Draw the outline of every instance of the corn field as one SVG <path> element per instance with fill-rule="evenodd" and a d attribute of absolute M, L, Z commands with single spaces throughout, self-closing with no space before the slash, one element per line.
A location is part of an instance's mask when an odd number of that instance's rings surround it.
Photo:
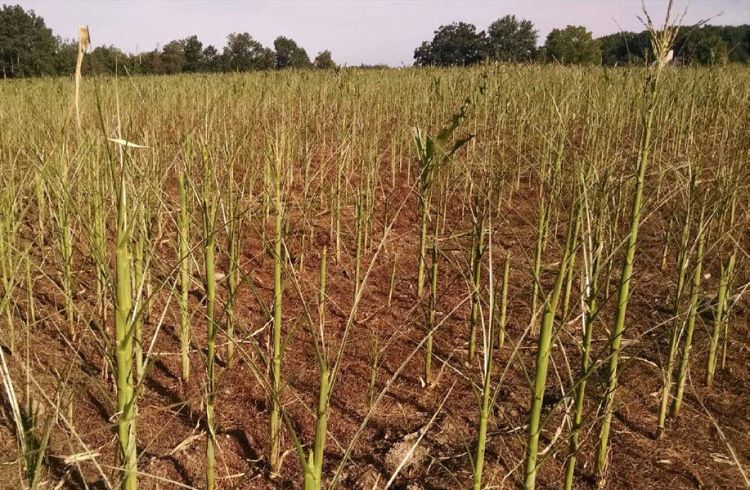
<path fill-rule="evenodd" d="M 560 488 L 740 488 L 750 486 L 750 371 L 750 268 L 750 88 L 748 68 L 488 66 L 464 69 L 298 71 L 161 77 L 91 77 L 81 80 L 78 126 L 72 79 L 17 80 L 0 83 L 0 335 L 3 381 L 0 444 L 1 488 Z"/>

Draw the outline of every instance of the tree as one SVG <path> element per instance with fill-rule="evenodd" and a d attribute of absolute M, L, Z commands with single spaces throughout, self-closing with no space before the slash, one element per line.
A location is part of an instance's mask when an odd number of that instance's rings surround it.
<path fill-rule="evenodd" d="M 640 33 L 628 32 L 623 32 L 604 36 L 598 39 L 601 50 L 601 63 L 608 66 L 613 66 L 633 64 L 640 64 L 653 59 L 653 55 L 650 37 L 650 33 L 647 30 Z"/>
<path fill-rule="evenodd" d="M 3 78 L 14 77 L 22 77 L 38 75 L 51 75 L 56 73 L 55 53 L 57 46 L 57 40 L 50 29 L 46 27 L 44 20 L 35 14 L 33 10 L 26 11 L 18 5 L 13 6 L 5 5 L 0 10 L 0 74 Z"/>
<path fill-rule="evenodd" d="M 732 32 L 725 27 L 705 25 L 699 28 L 689 28 L 682 31 L 675 43 L 675 54 L 686 64 L 722 64 L 730 60 L 730 49 L 735 57 L 735 61 L 743 61 L 736 55 L 742 52 L 743 45 L 741 41 L 741 37 L 737 37 L 738 32 L 733 36 L 727 35 Z M 745 32 L 750 33 L 750 28 Z M 747 62 L 747 56 L 744 61 Z"/>
<path fill-rule="evenodd" d="M 275 39 L 274 44 L 276 63 L 276 69 L 293 68 L 304 68 L 312 66 L 306 50 L 298 45 L 293 39 L 280 36 Z"/>
<path fill-rule="evenodd" d="M 740 26 L 723 26 L 719 27 L 719 34 L 727 45 L 729 51 L 728 58 L 729 62 L 750 63 L 750 25 L 742 25 Z"/>
<path fill-rule="evenodd" d="M 434 64 L 433 57 L 432 47 L 432 43 L 428 41 L 423 41 L 421 45 L 414 51 L 415 66 L 428 66 Z"/>
<path fill-rule="evenodd" d="M 415 65 L 422 66 L 428 65 L 447 66 L 466 66 L 478 63 L 486 58 L 487 39 L 484 31 L 477 33 L 475 25 L 462 22 L 442 26 L 435 32 L 432 42 L 425 42 L 414 52 Z"/>
<path fill-rule="evenodd" d="M 183 51 L 184 55 L 184 63 L 182 67 L 182 71 L 187 72 L 194 72 L 203 71 L 205 68 L 205 59 L 202 42 L 198 39 L 196 35 L 194 35 L 182 40 Z"/>
<path fill-rule="evenodd" d="M 217 49 L 212 45 L 208 45 L 203 51 L 202 56 L 205 70 L 211 72 L 217 72 L 224 71 L 222 64 L 222 58 Z"/>
<path fill-rule="evenodd" d="M 601 60 L 601 49 L 597 40 L 593 39 L 591 32 L 582 26 L 569 26 L 563 29 L 553 29 L 547 37 L 545 44 L 546 57 L 550 61 L 556 61 L 565 64 L 598 64 Z"/>
<path fill-rule="evenodd" d="M 165 74 L 174 74 L 182 72 L 186 59 L 184 45 L 182 41 L 171 41 L 162 48 L 162 66 Z"/>
<path fill-rule="evenodd" d="M 674 53 L 675 59 L 684 64 L 708 64 L 732 62 L 741 63 L 750 63 L 750 26 L 717 26 L 705 25 L 698 27 L 681 29 L 674 43 Z M 654 59 L 649 32 L 645 30 L 639 33 L 623 32 L 604 36 L 598 39 L 602 52 L 602 63 L 610 66 L 634 63 L 649 63 Z"/>
<path fill-rule="evenodd" d="M 506 62 L 521 62 L 533 60 L 536 48 L 537 33 L 532 22 L 527 20 L 518 20 L 515 15 L 507 15 L 492 23 L 487 30 L 488 40 L 488 55 L 491 60 Z"/>
<path fill-rule="evenodd" d="M 158 50 L 153 50 L 148 52 L 138 54 L 133 56 L 134 71 L 141 74 L 154 75 L 164 73 L 161 54 Z"/>
<path fill-rule="evenodd" d="M 227 40 L 227 45 L 224 49 L 223 56 L 226 65 L 225 69 L 231 71 L 247 71 L 251 70 L 272 68 L 274 64 L 274 55 L 273 51 L 267 48 L 263 47 L 261 43 L 252 38 L 250 34 L 246 32 L 244 33 L 233 33 L 228 35 Z"/>
<path fill-rule="evenodd" d="M 92 51 L 88 58 L 88 64 L 92 74 L 107 74 L 124 73 L 124 66 L 127 66 L 129 59 L 127 55 L 117 48 L 113 46 L 99 46 Z"/>
<path fill-rule="evenodd" d="M 73 41 L 64 41 L 58 38 L 54 61 L 55 67 L 54 74 L 61 75 L 70 75 L 74 73 L 75 69 L 78 50 L 78 43 Z"/>
<path fill-rule="evenodd" d="M 275 68 L 275 51 L 269 48 L 263 47 L 259 53 L 259 55 L 256 61 L 256 69 L 263 70 L 267 70 Z"/>
<path fill-rule="evenodd" d="M 728 57 L 728 47 L 721 37 L 716 33 L 708 33 L 703 36 L 695 43 L 694 52 L 694 58 L 698 63 L 707 65 L 720 64 L 726 64 Z"/>
<path fill-rule="evenodd" d="M 317 55 L 314 61 L 314 67 L 321 69 L 333 69 L 337 67 L 336 63 L 333 61 L 331 51 L 329 50 L 324 50 Z"/>

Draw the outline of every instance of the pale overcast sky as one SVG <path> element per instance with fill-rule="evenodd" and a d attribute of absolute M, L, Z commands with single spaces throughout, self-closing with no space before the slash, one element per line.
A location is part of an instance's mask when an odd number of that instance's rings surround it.
<path fill-rule="evenodd" d="M 533 21 L 539 31 L 539 45 L 551 29 L 571 24 L 584 25 L 597 36 L 622 30 L 643 30 L 638 20 L 642 0 L 245 0 L 0 0 L 0 3 L 18 3 L 26 9 L 34 9 L 57 34 L 65 38 L 76 38 L 78 24 L 89 24 L 93 46 L 112 44 L 128 52 L 151 50 L 171 40 L 197 34 L 204 45 L 212 44 L 221 49 L 228 33 L 246 31 L 268 47 L 279 34 L 290 37 L 306 48 L 311 57 L 323 49 L 330 49 L 336 62 L 349 65 L 383 63 L 396 66 L 413 64 L 413 50 L 423 41 L 431 39 L 434 30 L 441 25 L 456 21 L 471 22 L 483 31 L 494 19 L 510 14 Z M 687 9 L 686 24 L 709 18 L 715 24 L 750 24 L 750 0 L 676 0 L 680 11 Z M 667 0 L 646 0 L 646 7 L 661 21 Z"/>

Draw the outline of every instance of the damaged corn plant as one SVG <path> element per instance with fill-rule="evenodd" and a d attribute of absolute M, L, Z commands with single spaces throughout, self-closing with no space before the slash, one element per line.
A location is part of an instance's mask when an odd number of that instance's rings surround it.
<path fill-rule="evenodd" d="M 652 35 L 647 61 L 616 68 L 530 64 L 443 68 L 305 70 L 165 76 L 81 76 L 76 90 L 73 79 L 0 80 L 0 373 L 0 405 L 8 423 L 0 425 L 0 477 L 7 488 L 407 488 L 605 488 L 665 486 L 685 458 L 717 462 L 683 469 L 709 489 L 747 485 L 745 424 L 738 416 L 746 409 L 750 226 L 750 128 L 747 66 L 678 67 L 668 62 L 680 19 L 671 12 L 664 24 L 646 20 Z"/>

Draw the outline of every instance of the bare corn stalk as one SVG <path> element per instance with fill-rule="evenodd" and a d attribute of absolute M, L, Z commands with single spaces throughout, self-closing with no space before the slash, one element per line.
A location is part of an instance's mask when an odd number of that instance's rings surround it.
<path fill-rule="evenodd" d="M 618 383 L 618 365 L 623 336 L 638 235 L 641 217 L 646 171 L 653 146 L 653 130 L 654 118 L 660 95 L 660 80 L 678 29 L 672 18 L 672 0 L 670 0 L 664 24 L 658 31 L 644 9 L 653 49 L 656 57 L 656 63 L 645 81 L 645 108 L 641 115 L 641 123 L 639 145 L 635 171 L 636 179 L 633 196 L 627 243 L 621 273 L 616 306 L 617 308 L 615 322 L 610 334 L 608 373 L 608 385 L 605 397 L 603 418 L 600 430 L 596 469 L 599 484 L 604 486 L 607 462 L 609 434 L 612 416 L 614 411 L 615 395 Z"/>

